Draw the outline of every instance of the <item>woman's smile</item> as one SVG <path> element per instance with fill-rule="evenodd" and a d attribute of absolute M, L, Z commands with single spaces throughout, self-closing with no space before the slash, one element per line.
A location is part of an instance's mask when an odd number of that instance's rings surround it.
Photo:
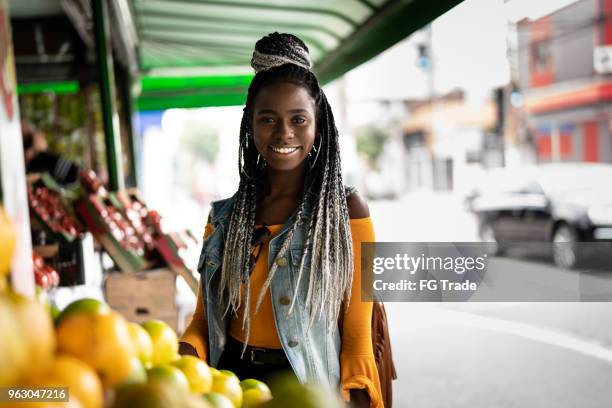
<path fill-rule="evenodd" d="M 292 146 L 288 147 L 284 146 L 282 147 L 272 146 L 268 146 L 271 151 L 282 157 L 285 156 L 289 156 L 295 153 L 299 150 L 302 149 L 302 146 Z"/>

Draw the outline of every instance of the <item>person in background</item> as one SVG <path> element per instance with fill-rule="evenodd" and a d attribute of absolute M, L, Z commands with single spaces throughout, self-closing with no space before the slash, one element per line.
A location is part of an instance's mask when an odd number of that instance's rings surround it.
<path fill-rule="evenodd" d="M 80 167 L 73 162 L 59 155 L 48 152 L 48 146 L 44 132 L 35 128 L 26 121 L 22 121 L 22 135 L 25 165 L 27 174 L 34 173 L 49 173 L 55 180 L 58 184 L 66 186 L 74 183 L 78 181 Z"/>
<path fill-rule="evenodd" d="M 367 204 L 354 189 L 345 187 L 342 180 L 339 138 L 330 106 L 311 68 L 308 48 L 300 39 L 290 34 L 273 33 L 256 42 L 251 64 L 256 74 L 250 85 L 240 129 L 239 158 L 240 180 L 237 192 L 233 197 L 213 203 L 207 226 L 198 268 L 201 275 L 196 311 L 181 340 L 179 352 L 198 356 L 215 368 L 231 370 L 241 378 L 266 379 L 275 372 L 287 370 L 303 382 L 312 382 L 335 387 L 352 406 L 383 408 L 380 382 L 372 346 L 371 326 L 373 303 L 361 301 L 361 243 L 374 241 L 374 231 Z"/>

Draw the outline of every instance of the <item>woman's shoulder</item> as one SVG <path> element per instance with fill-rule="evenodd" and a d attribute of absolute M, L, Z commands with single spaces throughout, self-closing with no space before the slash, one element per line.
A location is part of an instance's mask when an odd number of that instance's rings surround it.
<path fill-rule="evenodd" d="M 366 200 L 355 188 L 347 187 L 346 190 L 347 194 L 346 197 L 349 216 L 350 219 L 366 218 L 370 216 L 369 208 Z"/>
<path fill-rule="evenodd" d="M 209 214 L 208 223 L 215 222 L 221 218 L 230 217 L 236 195 L 235 193 L 234 195 L 228 198 L 223 199 L 214 201 L 211 204 L 211 209 Z"/>

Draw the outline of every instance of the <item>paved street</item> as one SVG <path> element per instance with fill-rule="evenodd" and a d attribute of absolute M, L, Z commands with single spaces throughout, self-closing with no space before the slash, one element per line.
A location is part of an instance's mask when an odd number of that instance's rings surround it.
<path fill-rule="evenodd" d="M 395 407 L 551 407 L 560 408 L 607 407 L 612 406 L 612 318 L 612 306 L 608 303 L 520 303 L 387 303 L 394 356 L 399 378 L 394 384 Z M 477 240 L 475 220 L 461 208 L 459 199 L 446 195 L 417 194 L 397 200 L 369 202 L 378 241 L 448 241 L 461 242 Z M 559 270 L 545 258 L 526 258 L 519 253 L 507 258 L 497 258 L 493 261 L 504 264 L 504 270 L 558 276 L 564 279 L 575 279 L 577 272 Z M 612 272 L 597 271 L 591 274 L 602 285 L 612 284 Z"/>

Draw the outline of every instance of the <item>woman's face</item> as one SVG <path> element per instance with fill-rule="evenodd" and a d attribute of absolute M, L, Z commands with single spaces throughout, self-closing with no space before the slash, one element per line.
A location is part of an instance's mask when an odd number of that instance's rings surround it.
<path fill-rule="evenodd" d="M 254 102 L 252 129 L 254 142 L 257 149 L 270 168 L 283 171 L 293 170 L 303 164 L 315 141 L 316 131 L 315 127 L 316 117 L 314 100 L 305 88 L 291 83 L 279 83 L 267 86 L 259 90 Z"/>

